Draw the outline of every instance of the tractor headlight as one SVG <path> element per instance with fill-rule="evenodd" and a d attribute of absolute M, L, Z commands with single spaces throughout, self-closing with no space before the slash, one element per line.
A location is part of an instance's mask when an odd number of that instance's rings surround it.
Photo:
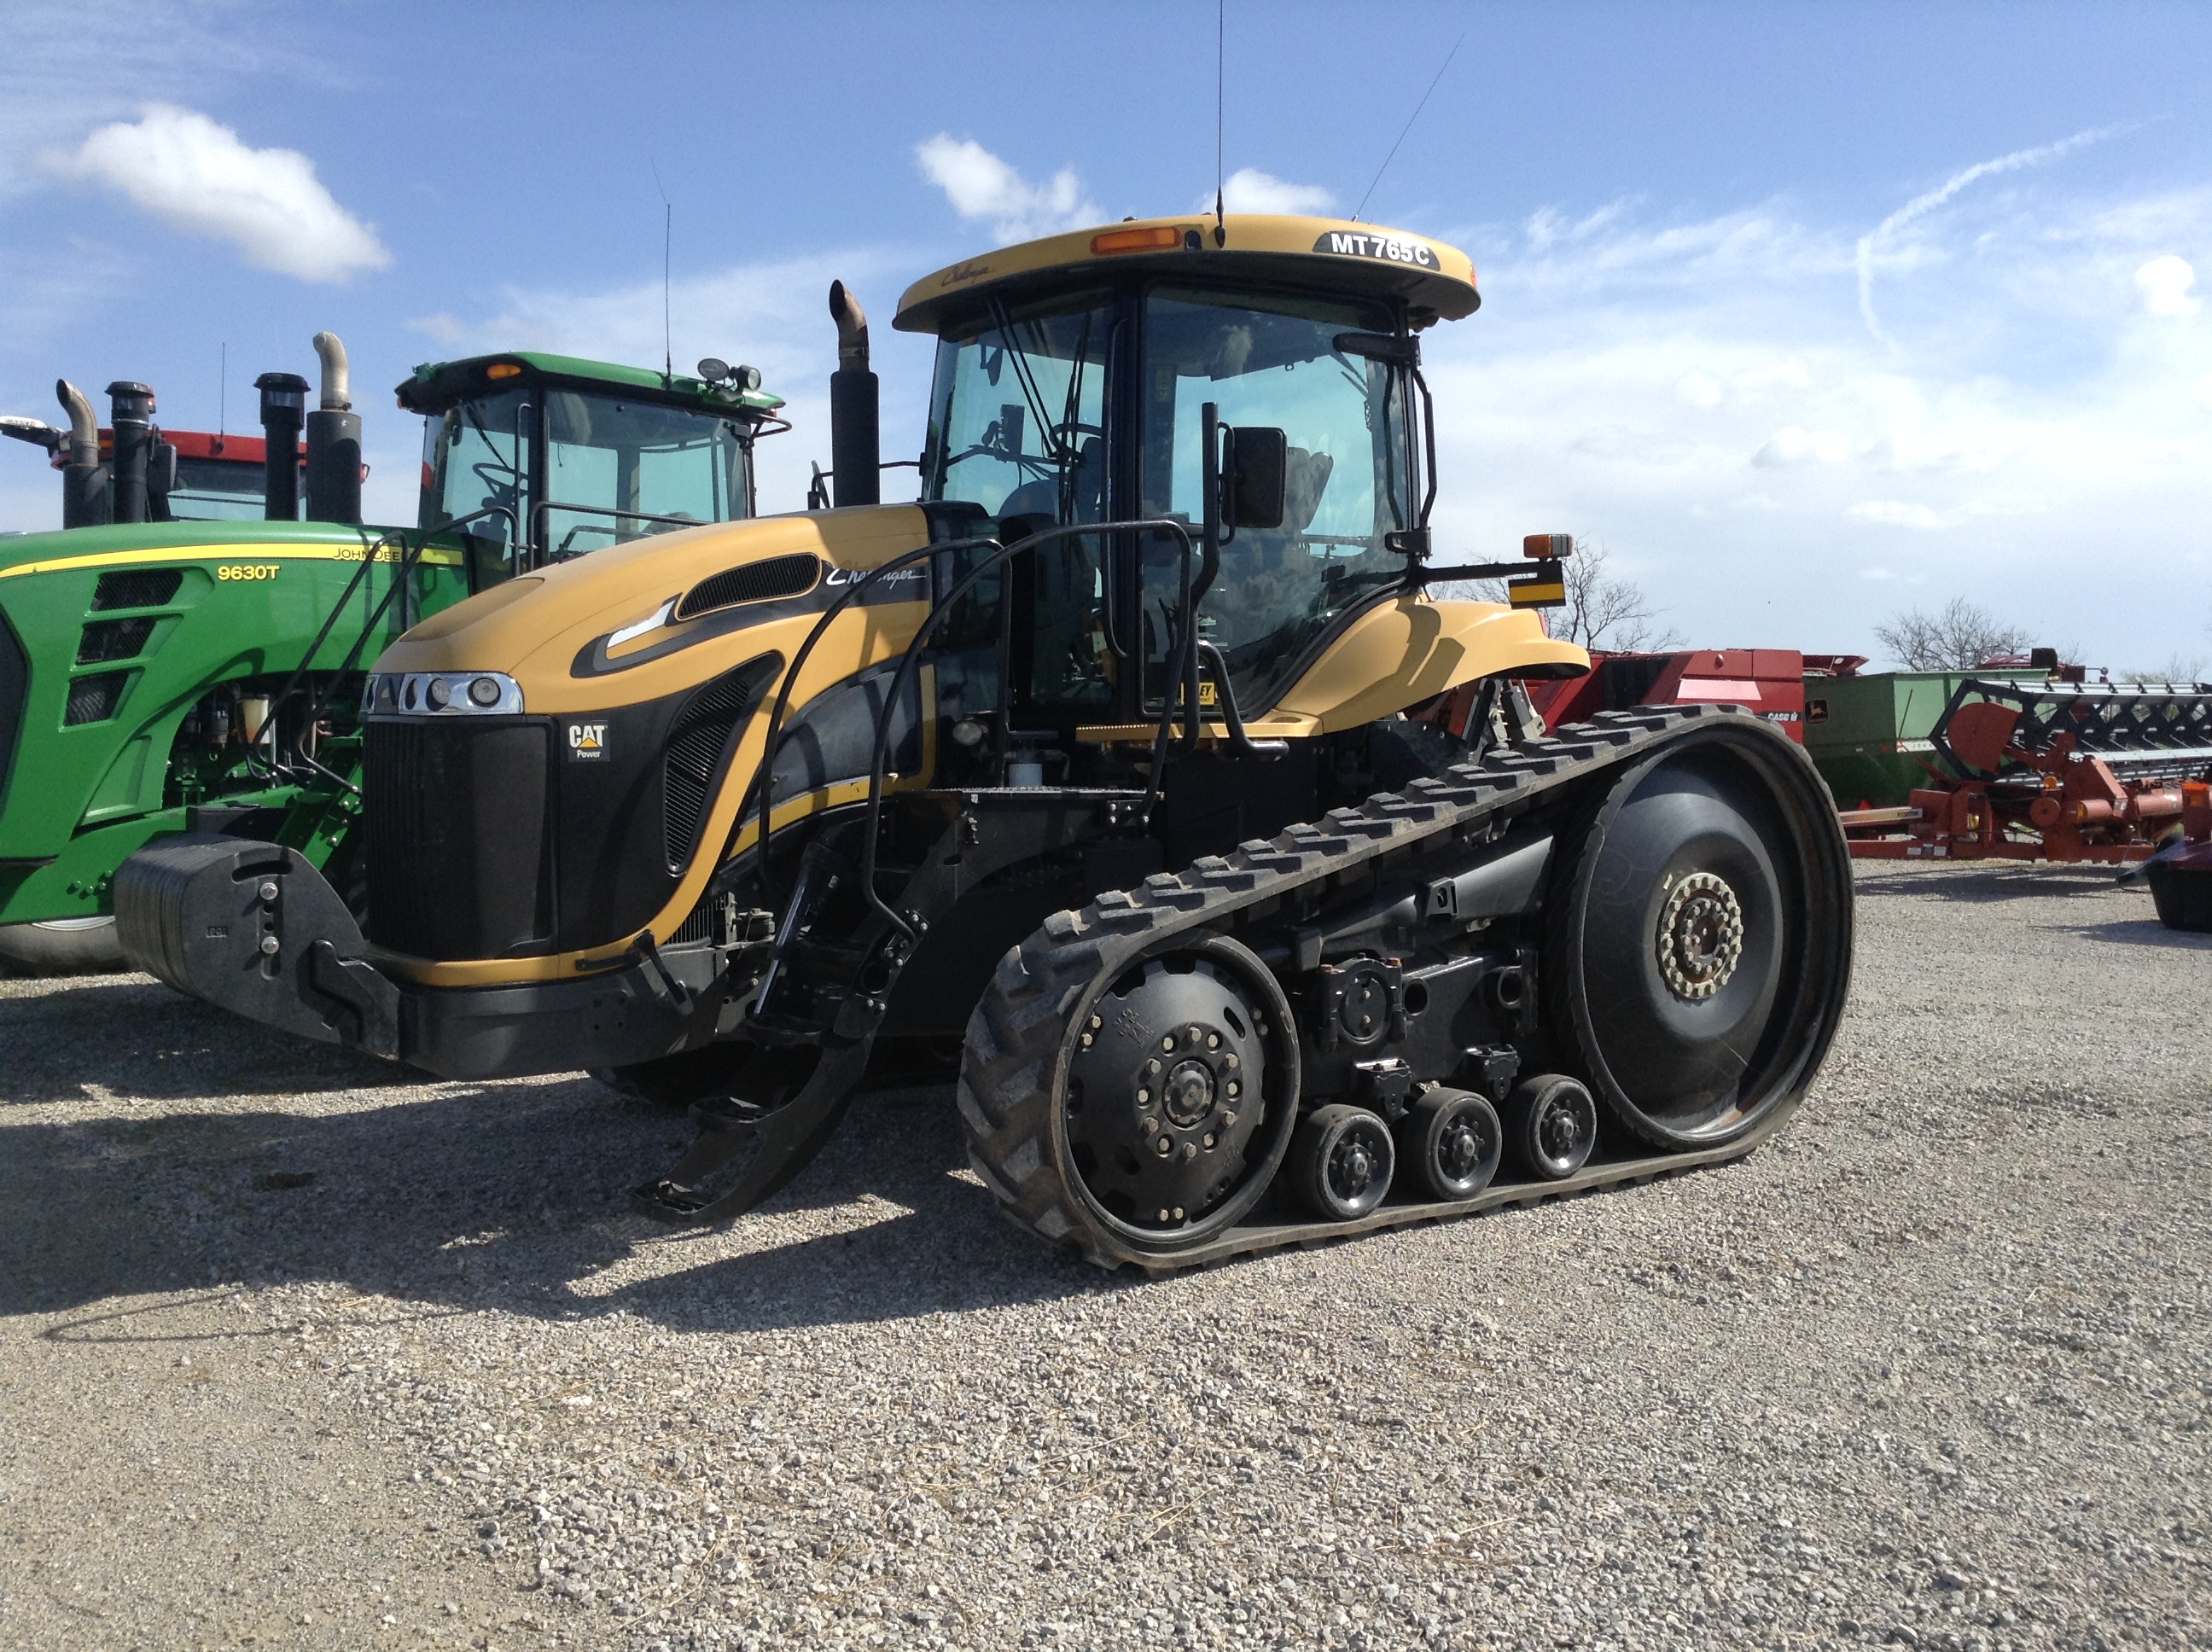
<path fill-rule="evenodd" d="M 362 710 L 364 716 L 454 715 L 519 715 L 525 710 L 521 687 L 510 676 L 497 672 L 410 672 L 374 674 L 363 695 Z"/>

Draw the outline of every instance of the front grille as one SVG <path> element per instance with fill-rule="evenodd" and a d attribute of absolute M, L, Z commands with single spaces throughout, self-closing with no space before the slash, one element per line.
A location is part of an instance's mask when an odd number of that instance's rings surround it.
<path fill-rule="evenodd" d="M 106 721 L 114 716 L 132 672 L 127 671 L 106 672 L 78 678 L 70 683 L 64 716 L 64 726 L 75 726 Z"/>
<path fill-rule="evenodd" d="M 675 619 L 687 620 L 704 613 L 737 604 L 800 594 L 811 589 L 819 574 L 820 560 L 811 554 L 799 553 L 769 558 L 726 570 L 702 581 L 684 595 L 676 610 Z"/>
<path fill-rule="evenodd" d="M 0 800 L 4 799 L 25 710 L 28 685 L 28 669 L 26 657 L 5 617 L 0 617 Z"/>
<path fill-rule="evenodd" d="M 681 868 L 694 853 L 708 805 L 731 757 L 738 732 L 780 668 L 781 656 L 769 655 L 752 660 L 702 688 L 687 701 L 672 725 L 663 762 L 663 823 L 666 859 L 672 872 Z"/>
<path fill-rule="evenodd" d="M 553 933 L 550 792 L 550 730 L 544 723 L 468 719 L 446 722 L 371 721 L 364 732 L 363 804 L 368 827 L 368 938 L 379 944 L 420 958 L 457 960 L 521 956 L 545 951 Z"/>
<path fill-rule="evenodd" d="M 91 606 L 93 612 L 161 606 L 172 601 L 182 580 L 182 570 L 171 568 L 108 573 L 100 576 Z"/>
<path fill-rule="evenodd" d="M 135 658 L 143 651 L 157 623 L 152 616 L 129 619 L 88 623 L 83 629 L 76 662 L 80 665 Z"/>

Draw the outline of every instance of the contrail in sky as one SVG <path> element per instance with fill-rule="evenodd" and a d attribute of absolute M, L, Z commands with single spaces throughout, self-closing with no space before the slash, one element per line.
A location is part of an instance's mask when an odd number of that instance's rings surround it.
<path fill-rule="evenodd" d="M 1856 256 L 1860 310 L 1870 334 L 1885 344 L 1895 344 L 1880 325 L 1873 303 L 1874 252 L 1878 243 L 1890 233 L 1948 202 L 1968 185 L 1984 177 L 2038 165 L 2130 130 L 2135 123 L 2125 123 L 2082 131 L 2054 143 L 2020 150 L 1968 167 L 1936 189 L 1916 197 L 1891 215 L 1857 243 Z"/>

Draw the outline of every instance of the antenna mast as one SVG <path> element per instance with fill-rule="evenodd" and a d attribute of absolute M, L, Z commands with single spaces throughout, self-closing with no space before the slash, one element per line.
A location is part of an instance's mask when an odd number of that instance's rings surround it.
<path fill-rule="evenodd" d="M 658 192 L 664 202 L 664 305 L 665 379 L 672 384 L 672 331 L 671 298 L 671 258 L 672 241 L 672 206 L 658 177 L 657 164 L 648 160 Z"/>
<path fill-rule="evenodd" d="M 1215 242 L 1218 247 L 1225 244 L 1224 176 L 1225 41 L 1225 0 L 1217 0 L 1217 186 Z"/>
<path fill-rule="evenodd" d="M 1429 86 L 1361 198 L 1358 206 L 1352 216 L 1352 221 L 1358 222 L 1369 199 L 1419 115 L 1466 37 L 1463 32 L 1439 68 Z"/>

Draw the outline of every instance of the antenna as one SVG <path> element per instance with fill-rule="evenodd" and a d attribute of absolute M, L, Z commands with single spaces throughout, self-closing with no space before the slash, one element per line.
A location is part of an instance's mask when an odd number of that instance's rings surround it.
<path fill-rule="evenodd" d="M 1224 173 L 1225 43 L 1225 0 L 1217 0 L 1217 186 L 1215 242 L 1218 247 L 1225 244 Z"/>
<path fill-rule="evenodd" d="M 665 378 L 672 383 L 672 331 L 670 293 L 671 255 L 672 242 L 672 207 L 658 177 L 657 164 L 648 160 L 656 186 L 664 203 L 664 307 Z"/>
<path fill-rule="evenodd" d="M 1419 103 L 1371 181 L 1352 216 L 1353 222 L 1358 222 L 1369 199 L 1419 115 L 1466 37 L 1463 32 L 1446 57 Z"/>
<path fill-rule="evenodd" d="M 221 343 L 219 380 L 218 445 L 227 434 L 227 340 Z"/>

